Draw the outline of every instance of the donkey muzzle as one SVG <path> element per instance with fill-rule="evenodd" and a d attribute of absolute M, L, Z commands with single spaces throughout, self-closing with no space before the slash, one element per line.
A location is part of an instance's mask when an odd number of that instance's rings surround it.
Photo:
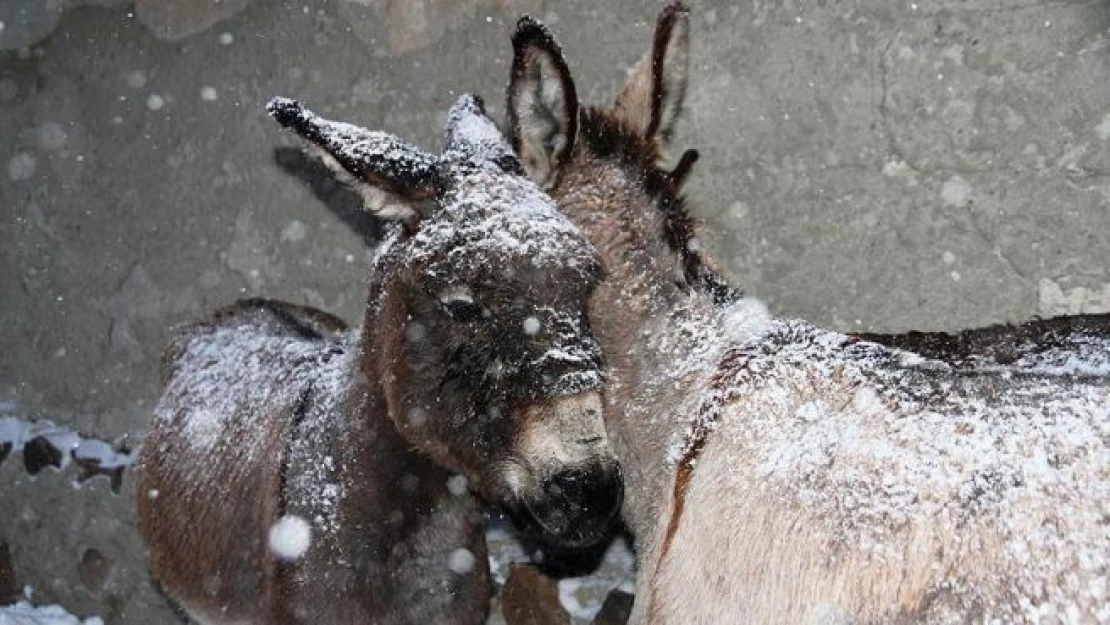
<path fill-rule="evenodd" d="M 524 427 L 517 438 L 515 454 L 524 473 L 514 489 L 524 521 L 540 533 L 542 538 L 554 544 L 573 547 L 593 544 L 605 537 L 623 502 L 623 479 L 619 465 L 609 447 L 602 419 L 600 395 L 595 390 L 536 404 L 525 409 Z"/>
<path fill-rule="evenodd" d="M 623 502 L 623 481 L 619 466 L 615 461 L 595 463 L 591 466 L 565 469 L 543 480 L 540 497 L 532 501 L 529 510 L 539 526 L 552 542 L 571 547 L 590 545 L 602 539 L 607 533 Z"/>

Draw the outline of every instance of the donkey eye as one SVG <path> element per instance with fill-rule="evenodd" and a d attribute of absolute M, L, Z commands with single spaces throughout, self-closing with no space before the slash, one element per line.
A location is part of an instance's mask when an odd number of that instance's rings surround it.
<path fill-rule="evenodd" d="M 470 299 L 458 298 L 441 301 L 441 303 L 444 309 L 447 313 L 454 321 L 463 322 L 471 322 L 481 320 L 487 316 L 487 311 L 482 305 Z"/>

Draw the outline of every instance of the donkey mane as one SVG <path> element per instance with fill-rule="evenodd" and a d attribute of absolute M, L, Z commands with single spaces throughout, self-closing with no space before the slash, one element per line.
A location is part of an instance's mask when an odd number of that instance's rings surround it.
<path fill-rule="evenodd" d="M 668 171 L 658 166 L 663 157 L 656 141 L 632 128 L 609 110 L 598 107 L 583 107 L 579 113 L 580 137 L 593 156 L 602 159 L 613 159 L 629 171 L 633 172 L 642 189 L 652 200 L 652 206 L 662 214 L 662 236 L 669 248 L 680 256 L 685 280 L 692 289 L 708 294 L 715 303 L 725 305 L 733 303 L 742 297 L 742 292 L 729 284 L 702 250 L 697 238 L 698 221 L 688 207 L 686 199 L 681 193 L 682 186 L 698 157 L 697 150 L 687 150 L 674 169 Z"/>

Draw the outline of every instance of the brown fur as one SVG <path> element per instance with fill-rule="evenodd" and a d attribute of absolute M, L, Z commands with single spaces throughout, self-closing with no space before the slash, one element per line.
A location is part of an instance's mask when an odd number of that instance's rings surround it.
<path fill-rule="evenodd" d="M 585 545 L 602 537 L 621 502 L 620 472 L 608 448 L 600 413 L 601 357 L 584 312 L 598 269 L 594 251 L 531 183 L 476 99 L 464 95 L 449 114 L 447 151 L 433 158 L 389 135 L 323 120 L 291 100 L 275 100 L 270 108 L 277 119 L 329 153 L 345 183 L 379 185 L 416 203 L 434 188 L 436 206 L 399 212 L 408 225 L 392 232 L 372 267 L 363 328 L 353 331 L 328 313 L 280 302 L 247 299 L 179 330 L 164 355 L 164 391 L 139 459 L 138 520 L 156 580 L 195 619 L 205 624 L 377 623 L 382 625 L 438 623 L 475 624 L 485 621 L 490 589 L 483 519 L 477 498 L 447 488 L 453 473 L 466 477 L 470 491 L 534 523 L 543 537 L 562 546 Z M 311 531 L 308 550 L 290 561 L 271 550 L 267 534 L 287 515 L 306 521 Z"/>

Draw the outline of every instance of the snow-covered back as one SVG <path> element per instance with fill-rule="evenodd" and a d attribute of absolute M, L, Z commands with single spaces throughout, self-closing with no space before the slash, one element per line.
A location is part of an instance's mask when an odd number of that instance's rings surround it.
<path fill-rule="evenodd" d="M 936 562 L 948 562 L 971 549 L 990 570 L 977 570 L 975 564 L 960 564 L 959 580 L 937 571 L 938 578 L 993 601 L 1003 592 L 1018 598 L 1031 622 L 1048 613 L 1073 614 L 1082 622 L 1110 622 L 1110 529 L 1110 377 L 1104 367 L 1107 344 L 1082 344 L 1075 359 L 1028 360 L 1010 368 L 966 369 L 818 329 L 799 321 L 779 320 L 760 336 L 730 347 L 721 358 L 697 413 L 683 457 L 697 456 L 694 446 L 716 446 L 736 460 L 737 483 L 750 483 L 784 510 L 804 510 L 832 552 L 845 548 L 866 558 L 902 558 L 907 534 L 939 550 Z M 992 608 L 997 616 L 1014 617 L 1012 606 Z"/>

